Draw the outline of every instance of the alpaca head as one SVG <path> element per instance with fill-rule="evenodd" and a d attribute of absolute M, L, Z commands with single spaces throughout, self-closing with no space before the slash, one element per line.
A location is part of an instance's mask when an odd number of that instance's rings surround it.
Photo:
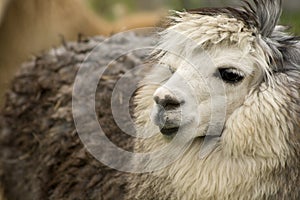
<path fill-rule="evenodd" d="M 262 50 L 255 46 L 255 36 L 252 35 L 253 31 L 245 26 L 242 21 L 227 16 L 223 14 L 216 16 L 208 16 L 199 14 L 177 13 L 182 21 L 166 30 L 159 48 L 168 50 L 159 56 L 158 68 L 159 67 L 169 70 L 169 76 L 167 80 L 163 79 L 160 86 L 156 89 L 153 95 L 154 103 L 151 116 L 154 123 L 159 127 L 162 134 L 169 135 L 175 134 L 179 128 L 184 132 L 192 133 L 195 137 L 206 135 L 210 126 L 217 126 L 237 108 L 243 103 L 245 98 L 253 86 L 257 85 L 264 75 L 267 64 L 262 55 L 260 60 L 255 57 L 257 52 Z M 216 118 L 213 117 L 213 112 L 218 113 Z M 259 68 L 260 63 L 265 68 Z M 217 127 L 213 128 L 216 132 Z"/>
<path fill-rule="evenodd" d="M 262 141 L 285 140 L 286 134 L 293 131 L 291 126 L 281 128 L 280 121 L 290 117 L 288 112 L 283 116 L 270 116 L 270 119 L 264 119 L 270 115 L 284 111 L 289 112 L 287 104 L 298 95 L 290 90 L 289 72 L 294 71 L 297 77 L 299 73 L 299 43 L 284 32 L 284 27 L 276 26 L 281 13 L 281 0 L 265 0 L 261 1 L 255 0 L 253 4 L 245 1 L 246 6 L 239 8 L 200 9 L 187 12 L 177 12 L 170 18 L 171 24 L 161 35 L 161 39 L 154 56 L 158 62 L 157 66 L 149 76 L 143 82 L 143 89 L 137 94 L 137 123 L 142 125 L 141 131 L 151 135 L 161 132 L 161 137 L 169 137 L 180 133 L 191 139 L 200 138 L 209 134 L 218 135 L 221 139 L 221 143 L 231 146 L 231 152 L 241 148 L 250 148 L 251 153 L 256 152 L 255 146 L 264 145 Z M 230 144 L 236 140 L 244 140 L 239 146 Z M 267 133 L 269 132 L 276 133 L 276 137 Z M 287 149 L 283 141 L 281 147 Z M 276 151 L 270 147 L 270 152 Z M 263 130 L 260 126 L 268 127 Z M 258 125 L 264 121 L 266 124 Z"/>

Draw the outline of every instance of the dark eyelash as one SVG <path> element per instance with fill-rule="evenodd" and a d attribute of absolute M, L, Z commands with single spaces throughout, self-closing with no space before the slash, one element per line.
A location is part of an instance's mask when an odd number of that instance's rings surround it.
<path fill-rule="evenodd" d="M 242 81 L 244 79 L 245 75 L 240 71 L 234 68 L 219 68 L 217 73 L 220 78 L 225 82 L 231 84 L 235 84 Z"/>

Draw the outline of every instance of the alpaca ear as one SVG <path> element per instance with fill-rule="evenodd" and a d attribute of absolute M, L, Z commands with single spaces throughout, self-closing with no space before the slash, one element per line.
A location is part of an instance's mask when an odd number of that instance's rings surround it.
<path fill-rule="evenodd" d="M 252 15 L 255 16 L 257 23 L 257 27 L 260 32 L 260 34 L 266 37 L 270 36 L 274 30 L 275 27 L 278 22 L 282 12 L 282 0 L 253 0 L 255 5 L 250 4 L 249 1 L 246 1 L 246 4 L 248 4 L 248 8 L 247 10 L 248 12 L 252 12 Z"/>

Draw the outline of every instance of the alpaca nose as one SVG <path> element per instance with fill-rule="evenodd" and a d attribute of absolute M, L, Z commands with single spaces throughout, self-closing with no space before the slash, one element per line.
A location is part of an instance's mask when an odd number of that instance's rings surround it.
<path fill-rule="evenodd" d="M 181 124 L 181 111 L 180 106 L 185 102 L 180 97 L 177 91 L 177 95 L 176 96 L 174 92 L 172 92 L 165 87 L 159 87 L 155 92 L 153 97 L 155 102 L 157 106 L 154 107 L 154 111 L 153 116 L 155 126 L 156 125 L 160 128 L 160 132 L 164 135 L 168 135 L 169 136 L 174 135 L 178 131 Z"/>
<path fill-rule="evenodd" d="M 161 87 L 157 89 L 154 94 L 154 100 L 156 103 L 157 104 L 161 106 L 166 110 L 173 110 L 179 107 L 185 102 L 182 100 L 169 90 L 167 88 Z"/>

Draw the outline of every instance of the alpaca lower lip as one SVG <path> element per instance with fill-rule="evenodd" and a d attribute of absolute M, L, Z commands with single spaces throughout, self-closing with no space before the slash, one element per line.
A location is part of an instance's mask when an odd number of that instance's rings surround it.
<path fill-rule="evenodd" d="M 177 111 L 168 111 L 160 110 L 160 111 L 154 114 L 153 120 L 154 124 L 160 127 L 160 129 L 164 128 L 165 129 L 169 129 L 177 127 L 179 127 L 182 122 L 181 120 L 182 120 L 181 116 L 181 112 L 176 110 Z"/>
<path fill-rule="evenodd" d="M 167 136 L 174 134 L 178 132 L 179 127 L 174 127 L 176 128 L 163 128 L 159 131 L 164 135 L 169 135 Z"/>

